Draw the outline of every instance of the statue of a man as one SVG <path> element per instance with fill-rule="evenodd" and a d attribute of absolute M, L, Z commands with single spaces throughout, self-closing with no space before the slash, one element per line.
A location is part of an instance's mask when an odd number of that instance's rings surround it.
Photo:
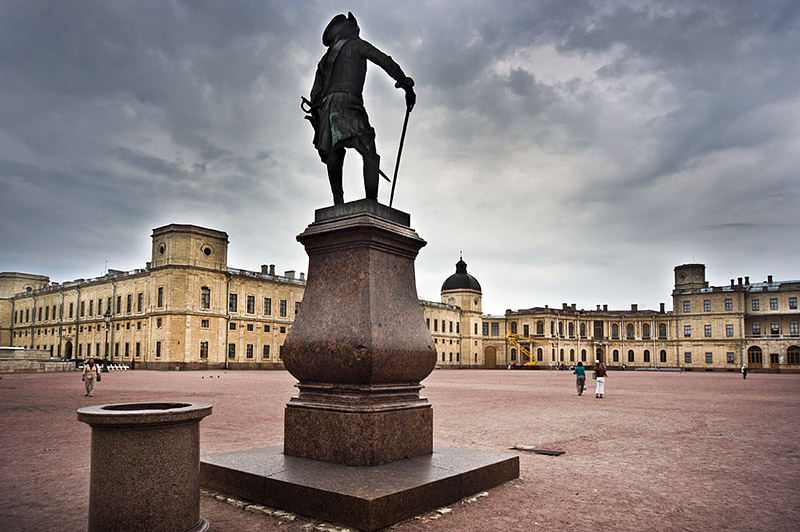
<path fill-rule="evenodd" d="M 377 201 L 380 166 L 380 158 L 376 150 L 374 130 L 371 126 L 363 102 L 363 90 L 366 73 L 366 60 L 370 60 L 385 70 L 396 82 L 395 87 L 405 89 L 406 102 L 409 112 L 413 107 L 417 98 L 413 89 L 414 82 L 393 59 L 359 37 L 360 29 L 352 13 L 336 15 L 323 31 L 322 42 L 329 49 L 319 62 L 311 94 L 309 119 L 315 130 L 314 144 L 326 166 L 335 204 L 342 204 L 344 200 L 342 173 L 346 148 L 354 148 L 363 156 L 363 172 L 366 198 Z"/>

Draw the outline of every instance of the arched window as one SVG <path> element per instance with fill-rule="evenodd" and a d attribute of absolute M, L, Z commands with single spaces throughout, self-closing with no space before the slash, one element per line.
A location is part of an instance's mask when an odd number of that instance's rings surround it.
<path fill-rule="evenodd" d="M 559 321 L 558 324 L 558 334 L 563 337 L 563 322 Z"/>
<path fill-rule="evenodd" d="M 630 323 L 626 325 L 626 333 L 627 339 L 634 339 L 634 325 Z"/>
<path fill-rule="evenodd" d="M 753 346 L 748 349 L 748 364 L 755 364 L 759 365 L 762 364 L 762 351 L 758 346 Z"/>
<path fill-rule="evenodd" d="M 667 361 L 667 354 L 666 350 L 661 350 L 660 353 L 660 362 L 662 363 L 666 363 Z"/>
<path fill-rule="evenodd" d="M 568 325 L 568 332 L 570 338 L 574 337 L 574 323 L 570 322 Z"/>
<path fill-rule="evenodd" d="M 613 355 L 613 361 L 615 362 L 619 362 L 619 351 L 615 349 L 613 352 L 612 357 Z"/>
<path fill-rule="evenodd" d="M 512 348 L 511 351 L 511 361 L 516 361 L 517 357 L 517 352 L 515 348 Z"/>
<path fill-rule="evenodd" d="M 564 360 L 564 349 L 561 349 L 560 352 L 560 361 L 563 362 Z"/>
<path fill-rule="evenodd" d="M 539 335 L 544 335 L 544 322 L 540 320 L 536 322 L 536 334 Z"/>
<path fill-rule="evenodd" d="M 537 361 L 542 361 L 543 359 L 543 352 L 542 348 L 538 348 L 537 351 Z"/>
<path fill-rule="evenodd" d="M 643 355 L 643 361 L 646 363 L 650 363 L 650 351 L 648 350 L 644 350 Z"/>
<path fill-rule="evenodd" d="M 614 323 L 613 323 L 611 327 L 611 335 L 612 339 L 618 339 L 619 337 L 619 328 L 618 324 Z"/>
<path fill-rule="evenodd" d="M 787 364 L 800 365 L 800 347 L 796 346 L 790 346 L 787 350 Z"/>
<path fill-rule="evenodd" d="M 650 339 L 650 325 L 646 323 L 642 325 L 642 335 L 643 339 Z"/>
<path fill-rule="evenodd" d="M 633 350 L 629 350 L 628 353 L 628 362 L 633 363 L 634 361 L 634 352 Z"/>
<path fill-rule="evenodd" d="M 513 321 L 512 321 L 510 325 L 511 333 L 513 334 L 517 334 L 517 322 Z"/>
<path fill-rule="evenodd" d="M 581 360 L 582 362 L 586 362 L 586 351 L 587 350 L 583 349 L 581 351 Z"/>
<path fill-rule="evenodd" d="M 575 351 L 574 349 L 570 349 L 570 362 L 574 362 L 575 358 Z"/>
<path fill-rule="evenodd" d="M 667 325 L 664 323 L 660 323 L 658 326 L 658 330 L 659 338 L 662 339 L 666 339 L 667 335 Z"/>
<path fill-rule="evenodd" d="M 580 335 L 583 338 L 587 337 L 586 336 L 586 325 L 585 323 L 581 323 L 579 327 Z"/>

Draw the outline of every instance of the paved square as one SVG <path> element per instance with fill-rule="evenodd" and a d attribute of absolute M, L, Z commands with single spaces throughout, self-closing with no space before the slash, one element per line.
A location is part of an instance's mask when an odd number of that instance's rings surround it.
<path fill-rule="evenodd" d="M 567 451 L 559 458 L 520 452 L 521 477 L 470 503 L 452 505 L 453 511 L 435 519 L 412 520 L 399 525 L 400 531 L 659 530 L 797 530 L 800 526 L 800 375 L 750 374 L 745 382 L 739 373 L 681 373 L 611 372 L 604 400 L 594 399 L 592 380 L 584 397 L 576 396 L 573 376 L 567 371 L 436 371 L 422 383 L 434 409 L 434 445 L 502 452 L 517 444 Z M 76 420 L 76 408 L 92 404 L 135 401 L 202 401 L 214 404 L 213 414 L 201 423 L 201 454 L 206 454 L 277 445 L 282 443 L 284 405 L 293 393 L 294 380 L 287 372 L 158 372 L 142 371 L 106 373 L 92 398 L 84 397 L 79 374 L 0 375 L 0 531 L 85 531 L 88 508 L 90 429 Z M 279 530 L 301 532 L 313 521 L 301 518 L 289 523 L 247 512 L 202 496 L 201 515 L 210 520 L 213 531 Z"/>

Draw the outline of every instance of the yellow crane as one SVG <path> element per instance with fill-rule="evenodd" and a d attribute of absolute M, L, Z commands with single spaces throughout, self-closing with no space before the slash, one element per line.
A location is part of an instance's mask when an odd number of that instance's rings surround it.
<path fill-rule="evenodd" d="M 521 353 L 527 357 L 529 361 L 524 363 L 524 366 L 531 366 L 535 365 L 537 361 L 535 357 L 529 352 L 527 348 L 520 343 L 519 341 L 539 343 L 541 344 L 552 345 L 552 342 L 542 340 L 523 336 L 518 334 L 510 333 L 506 335 L 506 340 L 511 344 L 519 349 Z"/>

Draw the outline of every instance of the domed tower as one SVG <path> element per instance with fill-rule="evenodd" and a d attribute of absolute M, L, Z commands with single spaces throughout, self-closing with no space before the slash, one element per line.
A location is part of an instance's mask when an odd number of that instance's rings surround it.
<path fill-rule="evenodd" d="M 443 303 L 459 306 L 465 312 L 474 312 L 481 313 L 482 305 L 482 290 L 480 285 L 476 278 L 467 273 L 467 265 L 462 256 L 460 259 L 456 264 L 456 272 L 445 280 L 441 288 L 441 297 Z"/>

